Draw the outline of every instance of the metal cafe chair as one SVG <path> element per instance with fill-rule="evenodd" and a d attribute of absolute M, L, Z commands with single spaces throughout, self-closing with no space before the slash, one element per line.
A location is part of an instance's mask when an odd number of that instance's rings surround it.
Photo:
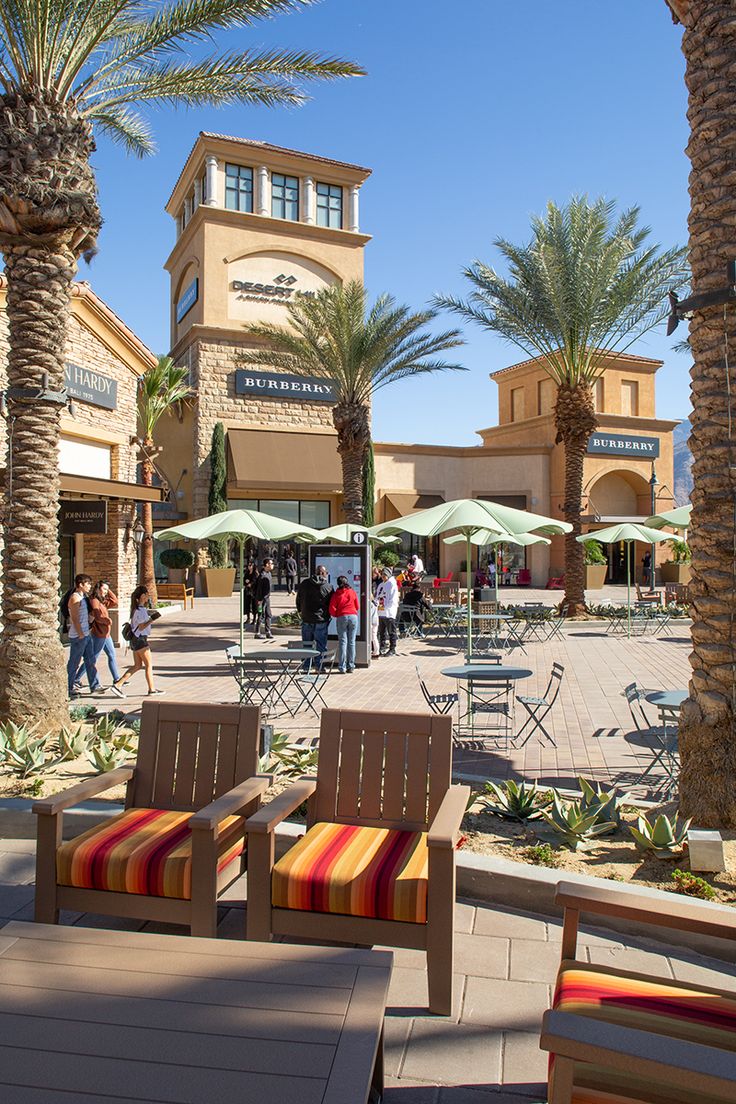
<path fill-rule="evenodd" d="M 439 715 L 445 715 L 450 712 L 459 699 L 458 693 L 452 692 L 453 693 L 431 694 L 421 674 L 418 664 L 415 664 L 416 673 L 423 696 L 431 711 Z"/>
<path fill-rule="evenodd" d="M 525 745 L 534 734 L 538 732 L 540 743 L 543 736 L 553 747 L 557 746 L 554 739 L 544 726 L 543 722 L 553 707 L 559 694 L 565 667 L 554 661 L 547 686 L 542 697 L 517 695 L 517 700 L 527 712 L 528 716 L 515 738 L 515 746 L 520 747 Z M 523 740 L 520 738 L 529 730 Z"/>
<path fill-rule="evenodd" d="M 678 718 L 677 711 L 660 710 L 660 714 L 663 724 L 653 725 L 646 714 L 643 703 L 644 693 L 634 681 L 623 689 L 636 731 L 652 740 L 652 759 L 643 772 L 635 780 L 634 785 L 638 785 L 659 766 L 665 776 L 665 791 L 667 796 L 676 789 L 679 772 Z"/>
<path fill-rule="evenodd" d="M 265 714 L 274 712 L 278 701 L 288 709 L 278 686 L 284 671 L 283 665 L 278 658 L 268 659 L 251 659 L 241 655 L 238 645 L 226 649 L 226 656 L 233 676 L 239 688 L 239 703 L 259 706 Z"/>
<path fill-rule="evenodd" d="M 401 603 L 398 611 L 397 620 L 397 629 L 400 635 L 409 638 L 420 638 L 424 636 L 424 625 L 418 614 L 419 612 L 416 606 Z"/>
<path fill-rule="evenodd" d="M 301 700 L 296 707 L 296 712 L 302 704 L 317 716 L 320 716 L 314 702 L 319 701 L 324 709 L 328 707 L 323 695 L 323 691 L 332 672 L 336 657 L 336 650 L 328 650 L 322 656 L 319 668 L 311 670 L 307 673 L 298 673 L 293 682 L 301 694 Z"/>

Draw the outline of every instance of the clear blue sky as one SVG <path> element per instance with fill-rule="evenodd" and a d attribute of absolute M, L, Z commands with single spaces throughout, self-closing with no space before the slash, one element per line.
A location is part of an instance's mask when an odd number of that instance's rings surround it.
<path fill-rule="evenodd" d="M 325 0 L 314 8 L 218 40 L 232 49 L 251 44 L 309 48 L 356 59 L 369 71 L 369 77 L 311 87 L 311 101 L 301 109 L 161 110 L 151 114 L 159 142 L 159 154 L 140 163 L 102 139 L 95 160 L 105 221 L 98 257 L 79 273 L 157 353 L 168 350 L 168 280 L 162 266 L 173 242 L 173 224 L 162 207 L 200 129 L 260 139 L 370 166 L 374 173 L 361 192 L 361 229 L 374 236 L 366 251 L 366 282 L 371 293 L 386 291 L 418 309 L 437 291 L 463 293 L 462 267 L 477 257 L 497 264 L 493 238 L 527 239 L 530 214 L 542 211 L 549 198 L 562 203 L 573 193 L 603 194 L 625 205 L 638 203 L 655 240 L 667 246 L 687 241 L 686 97 L 680 28 L 673 26 L 664 0 L 468 0 L 452 5 L 436 0 Z M 466 328 L 467 344 L 458 354 L 468 372 L 409 380 L 378 393 L 373 432 L 376 440 L 460 444 L 480 443 L 474 431 L 497 422 L 496 386 L 487 375 L 524 355 L 476 327 Z M 656 331 L 630 351 L 666 361 L 658 376 L 658 416 L 685 417 L 689 409 L 689 359 L 672 351 L 673 340 Z"/>

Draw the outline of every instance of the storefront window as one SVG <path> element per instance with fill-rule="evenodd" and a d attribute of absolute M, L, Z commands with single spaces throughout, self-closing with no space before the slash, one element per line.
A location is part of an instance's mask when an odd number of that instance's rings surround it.
<path fill-rule="evenodd" d="M 330 506 L 329 502 L 323 501 L 302 501 L 300 504 L 300 523 L 316 529 L 321 530 L 329 527 L 330 523 Z"/>
<path fill-rule="evenodd" d="M 400 542 L 386 546 L 400 555 L 402 564 L 406 564 L 412 554 L 418 555 L 423 562 L 426 573 L 436 575 L 439 570 L 439 541 L 437 537 L 424 537 L 404 532 L 400 536 Z"/>
<path fill-rule="evenodd" d="M 260 500 L 259 504 L 257 508 L 261 511 L 270 515 L 295 524 L 300 524 L 299 509 L 299 502 L 296 500 Z"/>
<path fill-rule="evenodd" d="M 257 510 L 282 519 L 295 525 L 303 525 L 317 529 L 327 528 L 330 524 L 330 505 L 329 501 L 313 500 L 251 500 L 227 499 L 227 509 L 242 509 Z M 298 563 L 298 579 L 305 577 L 308 570 L 308 545 L 287 540 L 278 542 L 258 541 L 246 542 L 245 551 L 246 559 L 253 558 L 259 565 L 267 555 L 274 559 L 273 581 L 276 586 L 285 586 L 285 560 L 291 549 Z M 230 552 L 233 565 L 237 567 L 237 547 L 234 543 Z"/>
<path fill-rule="evenodd" d="M 499 573 L 499 583 L 511 585 L 516 582 L 518 571 L 527 567 L 527 548 L 522 546 L 509 544 L 497 545 L 478 546 L 475 568 L 487 571 L 488 564 L 495 559 Z"/>

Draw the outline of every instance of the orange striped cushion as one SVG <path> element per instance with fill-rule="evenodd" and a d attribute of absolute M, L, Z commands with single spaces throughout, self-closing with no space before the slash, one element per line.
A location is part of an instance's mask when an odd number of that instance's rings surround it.
<path fill-rule="evenodd" d="M 272 905 L 276 907 L 420 923 L 427 923 L 427 901 L 428 855 L 426 833 L 318 822 L 274 865 L 272 883 Z"/>
<path fill-rule="evenodd" d="M 575 1013 L 622 1025 L 729 1050 L 736 1050 L 736 995 L 723 995 L 693 986 L 672 982 L 652 980 L 621 974 L 592 965 L 588 967 L 577 962 L 562 965 L 557 982 L 554 1005 L 557 1010 Z"/>
<path fill-rule="evenodd" d="M 59 884 L 83 888 L 183 899 L 191 899 L 191 831 L 187 824 L 192 813 L 149 809 L 129 809 L 60 846 L 57 852 L 57 880 Z M 229 816 L 219 824 L 218 853 L 218 873 L 241 854 L 245 847 L 242 817 Z"/>

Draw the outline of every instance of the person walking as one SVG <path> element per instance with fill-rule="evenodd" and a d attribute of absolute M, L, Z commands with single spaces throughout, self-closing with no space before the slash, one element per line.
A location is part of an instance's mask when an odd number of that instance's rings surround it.
<path fill-rule="evenodd" d="M 650 586 L 651 574 L 651 551 L 647 550 L 642 558 L 643 576 L 643 581 L 646 586 Z M 627 556 L 628 554 L 628 548 L 627 550 Z"/>
<path fill-rule="evenodd" d="M 272 580 L 273 560 L 267 557 L 263 562 L 262 568 L 256 579 L 253 589 L 256 611 L 254 629 L 255 639 L 261 639 L 274 640 L 271 630 L 271 613 L 270 596 L 272 588 Z M 261 633 L 261 626 L 265 631 Z"/>
<path fill-rule="evenodd" d="M 296 595 L 296 608 L 301 618 L 301 638 L 304 645 L 314 644 L 318 653 L 316 664 L 318 669 L 321 665 L 321 661 L 327 647 L 327 639 L 330 616 L 330 601 L 332 590 L 328 580 L 327 566 L 319 565 L 312 575 L 300 582 Z"/>
<path fill-rule="evenodd" d="M 69 658 L 67 663 L 68 693 L 70 700 L 79 697 L 77 678 L 80 666 L 84 667 L 91 692 L 97 696 L 103 693 L 97 673 L 90 625 L 91 615 L 90 595 L 93 581 L 88 574 L 79 574 L 75 576 L 74 587 L 62 603 L 62 614 L 68 614 L 70 650 Z"/>
<path fill-rule="evenodd" d="M 396 656 L 397 631 L 396 620 L 399 604 L 399 591 L 397 583 L 390 569 L 385 567 L 381 573 L 382 581 L 377 590 L 379 626 L 379 642 L 381 655 Z"/>
<path fill-rule="evenodd" d="M 250 559 L 244 569 L 243 586 L 243 599 L 244 623 L 248 624 L 255 620 L 255 604 L 254 589 L 258 576 L 258 572 L 254 561 Z"/>
<path fill-rule="evenodd" d="M 350 587 L 347 577 L 342 575 L 337 578 L 337 589 L 331 594 L 329 602 L 329 613 L 336 621 L 338 640 L 338 670 L 341 674 L 352 673 L 355 667 L 355 642 L 357 633 L 359 608 L 359 599 L 354 589 Z"/>
<path fill-rule="evenodd" d="M 139 670 L 144 670 L 149 696 L 163 694 L 165 690 L 157 689 L 154 684 L 152 659 L 149 638 L 153 622 L 160 616 L 159 612 L 148 609 L 149 594 L 146 586 L 138 586 L 132 594 L 130 612 L 130 626 L 131 634 L 129 643 L 134 655 L 134 665 L 129 667 L 114 685 L 121 690 L 123 685 Z"/>
<path fill-rule="evenodd" d="M 115 646 L 111 636 L 112 620 L 109 613 L 110 609 L 117 608 L 118 603 L 116 596 L 110 588 L 108 580 L 101 580 L 94 587 L 90 601 L 91 607 L 91 631 L 93 646 L 94 661 L 96 666 L 100 655 L 104 651 L 107 660 L 112 682 L 110 689 L 112 693 L 121 698 L 126 697 L 117 685 L 121 677 L 116 661 Z"/>
<path fill-rule="evenodd" d="M 291 548 L 289 548 L 284 564 L 286 577 L 287 590 L 287 594 L 290 595 L 295 591 L 298 568 L 296 559 Z"/>

